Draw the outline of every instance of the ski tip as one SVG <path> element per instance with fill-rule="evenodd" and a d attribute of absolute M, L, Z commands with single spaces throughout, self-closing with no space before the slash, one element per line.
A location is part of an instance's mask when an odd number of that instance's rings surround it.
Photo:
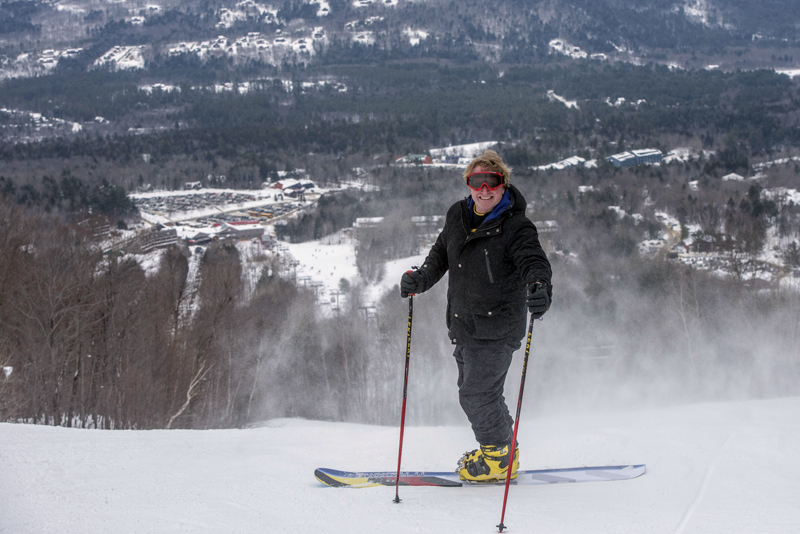
<path fill-rule="evenodd" d="M 315 476 L 319 482 L 330 487 L 338 487 L 359 488 L 376 486 L 381 485 L 389 485 L 382 480 L 373 480 L 364 474 L 355 473 L 323 468 L 317 468 L 315 471 Z"/>
<path fill-rule="evenodd" d="M 347 485 L 326 473 L 321 469 L 315 469 L 314 475 L 318 481 L 327 486 L 334 487 L 342 487 Z"/>

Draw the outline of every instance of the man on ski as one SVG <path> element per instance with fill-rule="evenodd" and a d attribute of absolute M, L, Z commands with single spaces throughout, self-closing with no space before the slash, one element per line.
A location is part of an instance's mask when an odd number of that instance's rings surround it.
<path fill-rule="evenodd" d="M 513 433 L 513 420 L 503 397 L 504 383 L 515 350 L 519 348 L 526 329 L 526 309 L 537 319 L 549 309 L 552 297 L 551 266 L 540 244 L 536 227 L 525 215 L 526 201 L 518 189 L 510 183 L 510 170 L 495 151 L 486 150 L 466 167 L 463 176 L 471 194 L 449 207 L 444 226 L 421 268 L 402 274 L 400 289 L 402 298 L 427 291 L 449 271 L 446 322 L 458 369 L 459 399 L 480 447 L 463 455 L 458 463 L 457 473 L 463 481 L 494 482 L 506 479 Z M 511 478 L 515 478 L 519 463 L 518 447 L 514 455 Z"/>

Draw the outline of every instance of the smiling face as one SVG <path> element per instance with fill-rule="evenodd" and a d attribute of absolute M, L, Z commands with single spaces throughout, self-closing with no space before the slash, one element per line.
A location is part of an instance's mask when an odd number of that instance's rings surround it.
<path fill-rule="evenodd" d="M 475 203 L 475 210 L 480 214 L 485 214 L 490 212 L 501 201 L 505 191 L 505 187 L 499 187 L 491 191 L 485 183 L 479 190 L 470 188 L 471 197 Z M 472 171 L 472 173 L 487 172 L 491 172 L 490 170 L 478 164 Z"/>

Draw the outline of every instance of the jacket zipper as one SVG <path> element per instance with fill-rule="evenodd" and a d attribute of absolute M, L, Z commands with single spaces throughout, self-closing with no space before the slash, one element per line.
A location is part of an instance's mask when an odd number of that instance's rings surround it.
<path fill-rule="evenodd" d="M 490 265 L 489 258 L 488 249 L 484 249 L 486 266 L 490 284 L 494 284 L 494 281 Z"/>

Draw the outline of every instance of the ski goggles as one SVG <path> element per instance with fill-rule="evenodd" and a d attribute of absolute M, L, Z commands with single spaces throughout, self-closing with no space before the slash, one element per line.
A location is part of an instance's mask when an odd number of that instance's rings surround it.
<path fill-rule="evenodd" d="M 504 185 L 504 178 L 502 173 L 483 171 L 468 174 L 466 181 L 468 186 L 476 191 L 481 189 L 485 184 L 489 190 L 494 190 Z"/>

